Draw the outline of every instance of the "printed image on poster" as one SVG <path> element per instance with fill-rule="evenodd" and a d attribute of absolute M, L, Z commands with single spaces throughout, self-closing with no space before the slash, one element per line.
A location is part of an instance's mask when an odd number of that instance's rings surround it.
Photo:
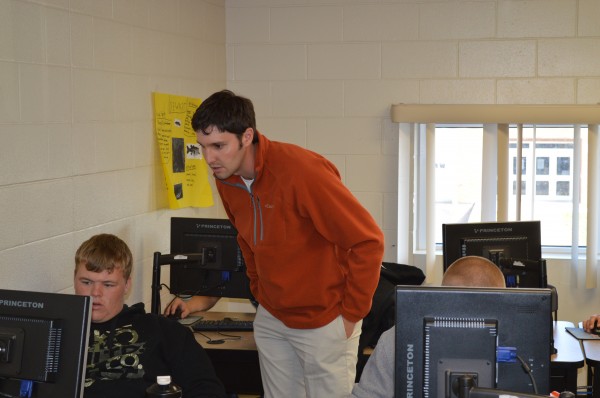
<path fill-rule="evenodd" d="M 208 168 L 196 139 L 196 135 L 191 126 L 191 117 L 202 101 L 196 98 L 159 93 L 153 93 L 154 107 L 154 126 L 163 169 L 165 176 L 166 192 L 170 209 L 175 209 L 187 207 L 208 207 L 213 205 L 213 195 L 209 180 Z"/>

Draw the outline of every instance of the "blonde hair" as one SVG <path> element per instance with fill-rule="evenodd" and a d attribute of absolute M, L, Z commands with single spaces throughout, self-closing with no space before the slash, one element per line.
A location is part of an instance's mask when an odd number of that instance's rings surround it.
<path fill-rule="evenodd" d="M 80 245 L 75 255 L 75 273 L 78 266 L 84 266 L 88 271 L 95 272 L 101 272 L 106 271 L 111 273 L 116 269 L 121 269 L 126 280 L 129 279 L 132 271 L 132 255 L 130 250 L 126 243 L 115 235 L 109 234 L 100 234 L 91 237 Z"/>

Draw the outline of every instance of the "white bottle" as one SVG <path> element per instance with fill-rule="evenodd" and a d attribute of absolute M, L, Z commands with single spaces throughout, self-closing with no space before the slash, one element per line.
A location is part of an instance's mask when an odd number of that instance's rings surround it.
<path fill-rule="evenodd" d="M 157 376 L 157 382 L 146 389 L 146 398 L 182 398 L 182 391 L 180 387 L 176 385 L 171 383 L 171 376 Z"/>

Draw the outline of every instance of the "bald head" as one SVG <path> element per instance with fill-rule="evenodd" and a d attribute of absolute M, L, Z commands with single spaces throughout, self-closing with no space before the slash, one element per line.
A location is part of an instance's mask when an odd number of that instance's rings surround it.
<path fill-rule="evenodd" d="M 504 275 L 494 263 L 484 257 L 474 256 L 466 256 L 458 259 L 451 264 L 443 275 L 442 284 L 444 286 L 488 287 L 502 288 L 506 287 Z"/>

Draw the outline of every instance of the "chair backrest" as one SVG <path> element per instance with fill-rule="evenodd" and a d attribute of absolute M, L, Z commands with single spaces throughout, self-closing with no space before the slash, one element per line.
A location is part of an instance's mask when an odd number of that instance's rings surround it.
<path fill-rule="evenodd" d="M 362 332 L 359 343 L 359 353 L 367 346 L 374 346 L 383 332 L 391 327 L 395 324 L 395 289 L 396 285 L 421 285 L 425 279 L 423 271 L 417 267 L 403 264 L 384 262 L 381 267 L 380 279 L 378 285 L 374 294 L 372 306 L 370 311 L 363 321 Z"/>
<path fill-rule="evenodd" d="M 380 279 L 374 295 L 371 310 L 363 320 L 362 331 L 359 341 L 358 358 L 356 376 L 356 381 L 359 381 L 363 369 L 369 357 L 364 354 L 365 348 L 375 346 L 382 333 L 392 327 L 395 323 L 395 290 L 396 285 L 421 285 L 425 279 L 424 273 L 418 268 L 413 266 L 395 263 L 383 262 L 381 268 Z"/>

